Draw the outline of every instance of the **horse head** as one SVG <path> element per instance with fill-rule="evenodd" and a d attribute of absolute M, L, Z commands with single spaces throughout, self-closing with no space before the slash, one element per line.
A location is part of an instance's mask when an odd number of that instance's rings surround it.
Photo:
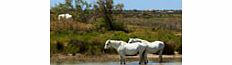
<path fill-rule="evenodd" d="M 104 49 L 108 49 L 111 45 L 109 44 L 111 44 L 111 40 L 107 40 L 105 43 Z"/>

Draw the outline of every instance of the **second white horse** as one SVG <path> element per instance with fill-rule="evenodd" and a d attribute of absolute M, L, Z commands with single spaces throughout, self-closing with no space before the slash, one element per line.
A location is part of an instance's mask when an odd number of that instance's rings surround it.
<path fill-rule="evenodd" d="M 159 62 L 162 62 L 162 56 L 163 50 L 165 46 L 164 42 L 160 41 L 157 41 L 151 42 L 137 38 L 130 38 L 128 42 L 130 44 L 134 44 L 138 42 L 140 42 L 146 44 L 147 44 L 147 48 L 145 50 L 146 54 L 145 52 L 145 57 L 144 57 L 146 61 L 147 62 L 148 62 L 147 57 L 147 53 L 157 53 L 159 50 L 159 60 L 160 58 Z"/>

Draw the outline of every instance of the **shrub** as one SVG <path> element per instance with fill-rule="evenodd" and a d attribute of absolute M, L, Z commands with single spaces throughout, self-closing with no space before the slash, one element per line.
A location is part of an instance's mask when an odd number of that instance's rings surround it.
<path fill-rule="evenodd" d="M 176 48 L 178 49 L 176 49 L 178 53 L 179 51 L 179 54 L 182 54 L 182 44 L 181 44 Z"/>
<path fill-rule="evenodd" d="M 63 51 L 67 54 L 71 54 L 74 55 L 80 51 L 80 48 L 73 44 L 69 44 L 65 47 L 65 51 Z"/>
<path fill-rule="evenodd" d="M 86 43 L 78 40 L 73 39 L 71 40 L 70 40 L 68 44 L 65 48 L 65 53 L 69 54 L 70 53 L 74 55 L 77 53 L 84 53 L 83 49 L 84 51 L 86 49 L 85 44 Z"/>
<path fill-rule="evenodd" d="M 51 55 L 59 52 L 57 52 L 56 44 L 54 44 L 50 43 L 50 53 Z"/>
<path fill-rule="evenodd" d="M 53 54 L 59 53 L 63 53 L 64 47 L 64 45 L 62 43 L 58 42 L 56 43 L 50 43 L 50 52 L 51 56 Z"/>
<path fill-rule="evenodd" d="M 122 31 L 127 32 L 126 27 L 123 22 L 124 21 L 116 21 L 112 22 L 113 24 L 113 28 L 117 31 Z"/>
<path fill-rule="evenodd" d="M 175 48 L 175 42 L 173 41 L 169 41 L 165 43 L 165 48 L 164 46 L 163 54 L 165 54 L 169 55 L 174 54 Z"/>
<path fill-rule="evenodd" d="M 120 31 L 118 32 L 114 32 L 113 35 L 110 39 L 117 40 L 127 41 L 129 38 L 129 36 L 124 32 Z"/>
<path fill-rule="evenodd" d="M 97 18 L 96 22 L 91 23 L 95 25 L 93 26 L 95 26 L 97 31 L 101 32 L 105 32 L 108 28 L 107 29 L 107 24 L 105 23 L 103 18 Z"/>

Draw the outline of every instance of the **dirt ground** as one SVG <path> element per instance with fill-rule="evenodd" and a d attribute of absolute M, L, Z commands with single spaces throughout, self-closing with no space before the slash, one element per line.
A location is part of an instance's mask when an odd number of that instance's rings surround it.
<path fill-rule="evenodd" d="M 94 56 L 84 55 L 80 54 L 76 54 L 75 56 L 70 55 L 66 55 L 56 54 L 58 55 L 54 55 L 50 57 L 50 62 L 52 63 L 67 62 L 99 62 L 114 61 L 118 61 L 119 59 L 119 55 L 111 55 L 107 54 Z M 163 59 L 182 59 L 182 55 L 163 55 Z M 157 60 L 158 60 L 158 55 L 150 54 L 147 55 L 148 59 Z M 127 56 L 126 59 L 129 60 L 138 60 L 139 58 L 138 54 L 137 56 Z"/>

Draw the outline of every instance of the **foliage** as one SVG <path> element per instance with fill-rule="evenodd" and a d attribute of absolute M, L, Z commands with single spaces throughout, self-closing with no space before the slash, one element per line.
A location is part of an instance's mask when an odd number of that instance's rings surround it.
<path fill-rule="evenodd" d="M 168 33 L 164 34 L 163 32 L 165 31 L 160 31 L 154 32 L 150 30 L 145 31 L 139 30 L 141 31 L 137 31 L 130 33 L 129 34 L 122 31 L 106 31 L 105 33 L 97 32 L 91 32 L 79 34 L 71 33 L 73 32 L 67 33 L 62 33 L 58 34 L 63 36 L 56 36 L 57 34 L 53 34 L 50 36 L 54 36 L 56 37 L 50 37 L 54 39 L 50 39 L 52 40 L 58 41 L 60 42 L 65 42 L 60 40 L 61 39 L 69 39 L 69 41 L 68 46 L 65 47 L 66 51 L 66 53 L 80 53 L 92 55 L 96 55 L 104 53 L 104 49 L 103 49 L 105 41 L 109 39 L 120 40 L 126 41 L 127 42 L 130 37 L 135 37 L 148 40 L 148 41 L 152 41 L 159 40 L 164 41 L 166 42 L 165 47 L 164 55 L 165 54 L 175 54 L 172 52 L 177 51 L 182 51 L 180 50 L 181 44 L 181 42 L 177 40 L 179 37 L 180 36 L 176 36 L 172 33 Z M 111 50 L 106 50 L 105 53 L 116 53 L 114 49 L 109 49 Z M 76 44 L 80 44 L 75 46 L 73 43 L 70 43 L 71 40 L 75 40 L 80 41 L 75 43 Z M 64 46 L 67 44 L 63 43 Z M 52 46 L 51 49 L 54 49 Z M 81 50 L 79 49 L 82 48 Z M 167 32 L 166 30 L 165 32 Z M 62 35 L 66 35 L 64 36 Z M 81 44 L 83 45 L 80 45 Z M 81 51 L 83 52 L 80 52 Z"/>
<path fill-rule="evenodd" d="M 99 0 L 94 4 L 90 4 L 83 0 L 75 0 L 75 4 L 71 4 L 73 0 L 65 0 L 65 3 L 60 3 L 54 7 L 50 8 L 51 13 L 50 32 L 50 40 L 51 38 L 50 46 L 50 50 L 51 54 L 55 54 L 59 53 L 66 54 L 74 54 L 78 53 L 90 55 L 98 55 L 107 53 L 108 54 L 113 54 L 117 53 L 114 49 L 104 50 L 104 45 L 106 40 L 110 39 L 128 41 L 129 38 L 139 38 L 144 39 L 150 41 L 154 41 L 158 40 L 166 42 L 165 45 L 164 54 L 174 54 L 174 51 L 179 51 L 177 52 L 182 53 L 182 40 L 181 33 L 182 28 L 181 23 L 182 19 L 181 11 L 175 11 L 178 13 L 157 13 L 156 9 L 155 11 L 131 10 L 123 10 L 124 5 L 122 3 L 118 4 L 113 4 L 113 0 Z M 73 15 L 73 19 L 67 20 L 57 21 L 56 16 L 62 13 L 69 13 Z"/>

